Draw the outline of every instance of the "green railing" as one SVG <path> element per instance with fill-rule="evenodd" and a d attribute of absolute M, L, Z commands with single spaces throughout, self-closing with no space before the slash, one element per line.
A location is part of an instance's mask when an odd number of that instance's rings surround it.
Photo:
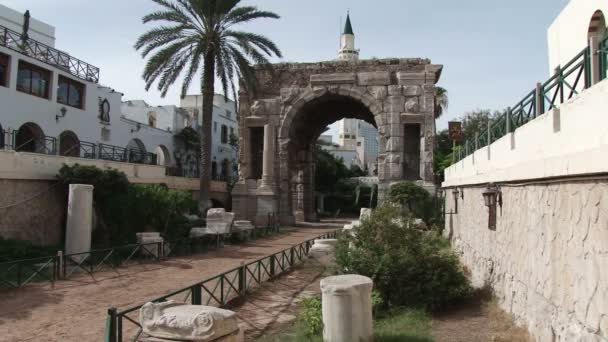
<path fill-rule="evenodd" d="M 601 42 L 600 43 L 598 53 L 599 53 L 600 69 L 600 77 L 602 80 L 607 78 L 608 74 L 608 37 L 607 37 Z"/>
<path fill-rule="evenodd" d="M 31 259 L 0 262 L 0 288 L 20 288 L 33 282 L 65 280 L 76 274 L 87 274 L 92 275 L 101 271 L 123 267 L 133 264 L 148 262 L 158 262 L 170 258 L 197 255 L 219 248 L 230 234 L 223 234 L 211 235 L 204 237 L 191 237 L 154 243 L 124 245 L 110 248 L 93 250 L 81 253 L 77 253 Z M 276 213 L 268 213 L 268 225 L 254 228 L 250 237 L 256 238 L 279 232 L 280 228 Z"/>
<path fill-rule="evenodd" d="M 56 256 L 48 256 L 50 257 L 45 257 L 21 260 L 2 262 L 0 264 L 0 288 L 18 288 L 24 286 L 33 282 L 46 281 L 54 282 L 57 278 L 58 274 L 59 258 Z"/>
<path fill-rule="evenodd" d="M 172 300 L 186 304 L 223 307 L 235 299 L 245 295 L 248 290 L 252 289 L 290 269 L 307 256 L 310 248 L 316 239 L 336 238 L 338 234 L 337 230 L 319 236 L 273 254 L 240 266 L 192 285 L 148 301 L 156 303 Z M 115 308 L 109 308 L 106 323 L 105 341 L 112 342 L 122 342 L 123 340 L 136 341 L 142 333 L 142 328 L 138 320 L 139 309 L 146 303 L 142 303 L 120 311 Z"/>
<path fill-rule="evenodd" d="M 474 153 L 478 149 L 488 146 L 499 139 L 512 132 L 550 110 L 571 99 L 592 85 L 592 62 L 591 47 L 586 47 L 564 66 L 556 69 L 555 74 L 544 83 L 540 83 L 520 101 L 514 106 L 508 108 L 506 112 L 490 121 L 487 128 L 477 133 L 474 137 L 464 141 L 455 152 L 455 161 L 459 161 Z M 606 79 L 608 64 L 608 37 L 600 43 L 598 51 L 600 63 L 600 80 Z"/>

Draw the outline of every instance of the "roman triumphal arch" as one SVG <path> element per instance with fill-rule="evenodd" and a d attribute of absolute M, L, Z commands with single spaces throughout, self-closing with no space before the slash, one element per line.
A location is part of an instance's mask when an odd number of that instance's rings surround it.
<path fill-rule="evenodd" d="M 314 202 L 314 170 L 313 153 L 315 142 L 328 125 L 343 118 L 361 119 L 377 127 L 379 132 L 379 155 L 378 162 L 379 196 L 380 201 L 393 181 L 410 180 L 429 186 L 433 184 L 433 154 L 435 123 L 435 86 L 441 74 L 442 66 L 433 64 L 427 59 L 376 59 L 351 62 L 343 61 L 275 64 L 272 69 L 256 67 L 257 84 L 255 93 L 242 91 L 239 95 L 240 104 L 239 179 L 233 190 L 233 210 L 239 219 L 254 220 L 259 226 L 267 223 L 268 213 L 278 213 L 281 224 L 292 224 L 296 221 L 314 221 L 316 217 Z"/>

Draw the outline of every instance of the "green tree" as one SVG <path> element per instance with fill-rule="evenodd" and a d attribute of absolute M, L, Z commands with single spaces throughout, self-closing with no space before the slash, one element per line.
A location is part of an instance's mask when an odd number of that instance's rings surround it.
<path fill-rule="evenodd" d="M 280 50 L 270 39 L 258 34 L 235 30 L 234 26 L 265 18 L 280 18 L 277 14 L 250 6 L 237 6 L 241 0 L 151 0 L 162 8 L 143 17 L 143 23 L 159 22 L 159 26 L 151 29 L 140 36 L 135 45 L 145 59 L 152 53 L 148 59 L 143 74 L 147 91 L 155 82 L 163 97 L 180 76 L 184 75 L 180 95 L 185 96 L 192 81 L 198 73 L 202 73 L 201 90 L 203 96 L 202 113 L 200 188 L 199 210 L 204 213 L 209 207 L 209 190 L 211 178 L 211 144 L 213 100 L 215 89 L 215 76 L 219 78 L 225 97 L 230 91 L 236 99 L 235 78 L 242 79 L 247 89 L 254 90 L 255 78 L 253 63 L 269 65 L 268 57 L 282 57 Z"/>
<path fill-rule="evenodd" d="M 442 116 L 444 112 L 448 110 L 449 104 L 448 92 L 445 88 L 441 87 L 436 87 L 435 90 L 435 118 L 438 118 Z"/>

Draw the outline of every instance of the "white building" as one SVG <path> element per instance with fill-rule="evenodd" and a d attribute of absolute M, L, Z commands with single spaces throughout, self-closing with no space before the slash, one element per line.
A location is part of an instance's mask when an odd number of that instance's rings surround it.
<path fill-rule="evenodd" d="M 139 163 L 157 163 L 156 151 L 163 156 L 159 159 L 171 165 L 171 156 L 169 152 L 174 149 L 172 132 L 148 127 L 121 117 L 121 102 L 122 94 L 110 88 L 98 84 L 100 72 L 98 68 L 55 48 L 55 28 L 32 18 L 29 22 L 28 36 L 24 40 L 23 29 L 26 16 L 5 6 L 0 5 L 0 55 L 0 133 L 0 147 L 20 151 Z"/>
<path fill-rule="evenodd" d="M 217 179 L 225 180 L 229 177 L 235 177 L 237 172 L 236 168 L 237 164 L 237 150 L 235 145 L 230 142 L 238 137 L 238 118 L 236 112 L 236 105 L 234 101 L 225 99 L 224 95 L 215 94 L 213 104 L 212 141 L 212 178 Z M 197 127 L 202 126 L 202 95 L 188 95 L 181 100 L 180 107 L 187 111 Z"/>

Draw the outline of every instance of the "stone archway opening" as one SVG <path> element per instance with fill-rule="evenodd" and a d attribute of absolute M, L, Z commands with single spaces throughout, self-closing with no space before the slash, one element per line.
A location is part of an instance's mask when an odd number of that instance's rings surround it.
<path fill-rule="evenodd" d="M 74 132 L 70 131 L 65 131 L 60 134 L 59 139 L 59 152 L 61 156 L 78 157 L 80 156 L 80 140 Z"/>
<path fill-rule="evenodd" d="M 126 147 L 125 152 L 125 158 L 127 162 L 134 163 L 146 163 L 147 152 L 144 144 L 139 138 L 134 138 L 129 141 Z"/>
<path fill-rule="evenodd" d="M 371 110 L 360 100 L 351 96 L 332 93 L 327 93 L 305 103 L 295 114 L 291 122 L 287 139 L 288 143 L 283 145 L 284 151 L 283 155 L 288 157 L 280 162 L 286 164 L 282 169 L 288 170 L 289 174 L 281 176 L 287 180 L 287 186 L 282 190 L 290 193 L 285 203 L 296 221 L 317 221 L 315 205 L 315 168 L 314 151 L 317 141 L 322 133 L 332 124 L 343 119 L 360 119 L 377 128 L 377 123 Z"/>
<path fill-rule="evenodd" d="M 29 122 L 22 125 L 18 130 L 15 137 L 15 150 L 19 152 L 46 153 L 52 154 L 51 148 L 54 150 L 54 147 L 47 146 L 45 136 L 43 130 L 36 123 Z"/>
<path fill-rule="evenodd" d="M 597 39 L 598 42 L 606 36 L 607 32 L 607 27 L 606 20 L 604 14 L 601 10 L 597 10 L 593 15 L 590 21 L 588 31 L 588 41 L 594 38 Z"/>
<path fill-rule="evenodd" d="M 171 155 L 168 148 L 166 146 L 161 144 L 161 145 L 157 146 L 155 150 L 156 160 L 158 165 L 167 167 L 172 165 Z"/>

